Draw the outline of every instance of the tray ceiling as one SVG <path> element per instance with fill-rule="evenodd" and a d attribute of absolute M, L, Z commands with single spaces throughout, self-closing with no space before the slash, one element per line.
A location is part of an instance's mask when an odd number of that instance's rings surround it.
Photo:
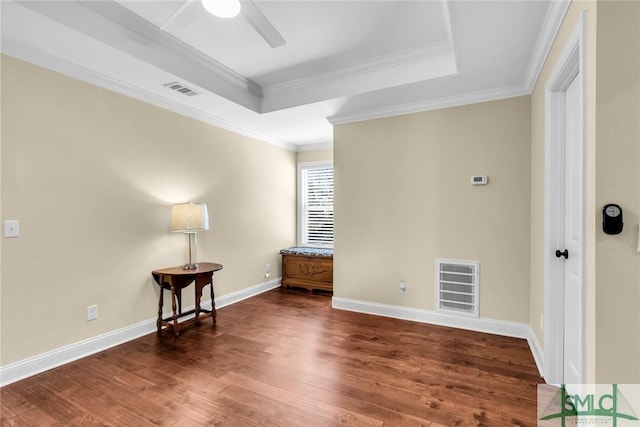
<path fill-rule="evenodd" d="M 176 1 L 105 1 L 2 1 L 2 52 L 192 117 L 286 147 L 303 149 L 331 142 L 333 124 L 530 93 L 529 92 L 566 9 L 567 2 L 539 1 L 319 1 L 295 0 L 243 2 L 243 8 L 256 7 L 287 43 L 273 49 L 243 14 L 229 20 L 208 15 L 198 0 Z M 189 97 L 179 90 L 170 90 L 169 82 L 190 89 Z"/>

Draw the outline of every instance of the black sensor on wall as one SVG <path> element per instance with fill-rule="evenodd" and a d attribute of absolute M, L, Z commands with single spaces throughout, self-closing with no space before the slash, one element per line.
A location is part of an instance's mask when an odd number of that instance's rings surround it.
<path fill-rule="evenodd" d="M 620 206 L 616 204 L 608 204 L 603 207 L 603 229 L 604 233 L 611 235 L 615 235 L 621 233 L 623 226 L 623 219 L 622 210 Z"/>

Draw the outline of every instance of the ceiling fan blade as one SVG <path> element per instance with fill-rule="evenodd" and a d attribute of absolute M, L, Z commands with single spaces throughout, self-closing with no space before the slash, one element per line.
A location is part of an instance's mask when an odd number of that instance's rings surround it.
<path fill-rule="evenodd" d="M 252 0 L 242 0 L 242 13 L 247 20 L 252 26 L 271 47 L 274 48 L 287 44 L 285 40 Z"/>
<path fill-rule="evenodd" d="M 193 20 L 193 14 L 196 13 L 194 7 L 193 9 L 194 0 L 185 0 L 166 20 L 160 27 L 161 30 L 166 31 L 167 27 L 174 25 L 175 23 L 179 23 L 181 26 L 185 26 Z"/>

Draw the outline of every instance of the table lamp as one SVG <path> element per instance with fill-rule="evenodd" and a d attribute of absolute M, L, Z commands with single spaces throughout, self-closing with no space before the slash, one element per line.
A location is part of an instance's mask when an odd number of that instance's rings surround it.
<path fill-rule="evenodd" d="M 209 230 L 209 219 L 207 205 L 204 203 L 191 203 L 186 203 L 176 204 L 172 206 L 170 231 L 175 232 L 181 232 L 185 233 L 188 242 L 189 260 L 182 268 L 186 270 L 196 270 L 198 265 L 194 262 L 196 257 L 194 253 L 196 248 L 196 232 L 201 231 Z"/>

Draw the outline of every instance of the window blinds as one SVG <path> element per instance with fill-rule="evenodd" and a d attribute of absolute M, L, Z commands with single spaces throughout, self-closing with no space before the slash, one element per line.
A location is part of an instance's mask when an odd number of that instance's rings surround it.
<path fill-rule="evenodd" d="M 302 221 L 302 244 L 312 246 L 333 246 L 333 215 L 334 193 L 333 189 L 334 179 L 332 166 L 323 166 L 321 167 L 310 167 L 302 169 L 302 203 L 301 207 Z"/>

